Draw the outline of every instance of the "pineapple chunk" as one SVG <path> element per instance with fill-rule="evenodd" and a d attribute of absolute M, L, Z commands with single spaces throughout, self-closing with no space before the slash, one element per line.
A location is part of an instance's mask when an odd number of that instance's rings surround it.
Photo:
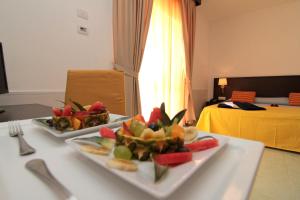
<path fill-rule="evenodd" d="M 72 126 L 74 130 L 76 130 L 80 129 L 81 125 L 81 121 L 75 117 L 73 117 L 72 120 Z"/>
<path fill-rule="evenodd" d="M 163 128 L 159 129 L 159 130 L 154 132 L 154 137 L 157 138 L 165 138 L 166 137 L 165 132 Z"/>
<path fill-rule="evenodd" d="M 184 139 L 184 129 L 180 126 L 176 124 L 173 124 L 171 134 L 172 138 L 177 138 Z"/>
<path fill-rule="evenodd" d="M 142 138 L 145 140 L 148 140 L 153 138 L 154 136 L 154 131 L 152 129 L 148 128 L 147 128 L 145 129 L 144 129 L 140 136 Z"/>

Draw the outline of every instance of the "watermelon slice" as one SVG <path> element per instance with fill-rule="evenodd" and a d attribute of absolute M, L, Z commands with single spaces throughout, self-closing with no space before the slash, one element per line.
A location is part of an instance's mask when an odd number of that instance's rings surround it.
<path fill-rule="evenodd" d="M 72 109 L 71 105 L 66 105 L 63 110 L 62 116 L 71 116 L 72 114 Z"/>
<path fill-rule="evenodd" d="M 148 124 L 157 123 L 159 119 L 160 121 L 162 118 L 162 116 L 160 108 L 154 108 L 150 115 L 150 120 L 149 118 Z"/>
<path fill-rule="evenodd" d="M 158 154 L 154 156 L 154 161 L 161 165 L 176 165 L 191 161 L 192 159 L 192 152 L 178 152 L 176 153 Z"/>
<path fill-rule="evenodd" d="M 113 130 L 109 128 L 105 127 L 102 127 L 99 131 L 101 136 L 105 138 L 109 138 L 116 139 L 116 136 Z"/>
<path fill-rule="evenodd" d="M 63 113 L 61 109 L 59 108 L 54 108 L 56 107 L 52 108 L 52 113 L 55 114 L 53 115 L 57 117 L 62 116 L 62 112 Z"/>
<path fill-rule="evenodd" d="M 185 147 L 189 149 L 191 151 L 200 151 L 212 148 L 218 146 L 218 140 L 214 138 L 210 139 L 209 139 L 197 141 L 189 144 L 186 144 Z"/>
<path fill-rule="evenodd" d="M 90 108 L 88 110 L 89 112 L 93 112 L 94 110 L 94 112 L 99 111 L 105 109 L 105 107 L 103 103 L 99 101 L 96 101 L 96 102 L 92 104 Z"/>

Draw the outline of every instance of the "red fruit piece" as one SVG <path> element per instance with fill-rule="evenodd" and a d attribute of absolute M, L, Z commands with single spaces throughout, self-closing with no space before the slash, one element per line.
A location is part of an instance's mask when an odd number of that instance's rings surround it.
<path fill-rule="evenodd" d="M 191 161 L 192 159 L 192 152 L 179 152 L 175 153 L 159 154 L 158 153 L 155 157 L 154 155 L 154 159 L 158 164 L 163 165 L 175 165 L 180 164 Z"/>
<path fill-rule="evenodd" d="M 157 121 L 162 119 L 162 117 L 161 113 L 160 108 L 154 108 L 152 112 L 151 113 L 150 118 L 148 122 L 148 124 L 157 123 Z"/>
<path fill-rule="evenodd" d="M 89 112 L 87 111 L 79 111 L 75 113 L 75 117 L 80 120 L 82 121 L 85 117 L 89 116 Z"/>
<path fill-rule="evenodd" d="M 188 144 L 185 145 L 185 147 L 189 149 L 191 151 L 199 151 L 204 150 L 218 146 L 218 140 L 216 139 L 207 139 L 205 140 L 199 141 Z"/>
<path fill-rule="evenodd" d="M 92 104 L 90 108 L 88 110 L 89 112 L 98 111 L 105 109 L 105 107 L 103 103 L 99 101 L 96 101 L 96 102 Z"/>
<path fill-rule="evenodd" d="M 54 108 L 56 107 L 52 108 L 53 115 L 57 117 L 62 115 L 63 112 L 62 111 L 60 108 Z"/>
<path fill-rule="evenodd" d="M 130 130 L 126 123 L 124 121 L 123 123 L 123 134 L 126 135 L 133 136 L 134 135 Z"/>
<path fill-rule="evenodd" d="M 116 139 L 116 136 L 113 130 L 109 128 L 105 127 L 103 127 L 98 131 L 100 131 L 100 135 L 103 137 L 108 138 Z"/>
<path fill-rule="evenodd" d="M 72 114 L 72 109 L 71 105 L 65 105 L 62 115 L 65 116 L 71 116 Z"/>

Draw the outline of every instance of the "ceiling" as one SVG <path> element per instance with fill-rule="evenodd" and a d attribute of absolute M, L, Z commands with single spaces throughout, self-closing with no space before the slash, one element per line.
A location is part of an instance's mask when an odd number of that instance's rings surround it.
<path fill-rule="evenodd" d="M 288 3 L 294 1 L 300 1 L 298 0 L 202 0 L 201 8 L 200 8 L 206 15 L 208 20 L 211 21 L 219 20 L 220 19 L 238 15 L 248 12 L 261 9 L 270 7 L 275 6 L 279 4 Z"/>

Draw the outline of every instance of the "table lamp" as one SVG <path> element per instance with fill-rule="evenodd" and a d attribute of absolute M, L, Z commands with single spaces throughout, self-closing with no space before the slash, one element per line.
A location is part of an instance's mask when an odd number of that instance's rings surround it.
<path fill-rule="evenodd" d="M 219 96 L 218 99 L 221 100 L 226 100 L 226 98 L 224 94 L 224 89 L 227 84 L 227 78 L 219 78 L 218 83 L 218 84 L 221 88 L 221 95 L 223 96 Z"/>

